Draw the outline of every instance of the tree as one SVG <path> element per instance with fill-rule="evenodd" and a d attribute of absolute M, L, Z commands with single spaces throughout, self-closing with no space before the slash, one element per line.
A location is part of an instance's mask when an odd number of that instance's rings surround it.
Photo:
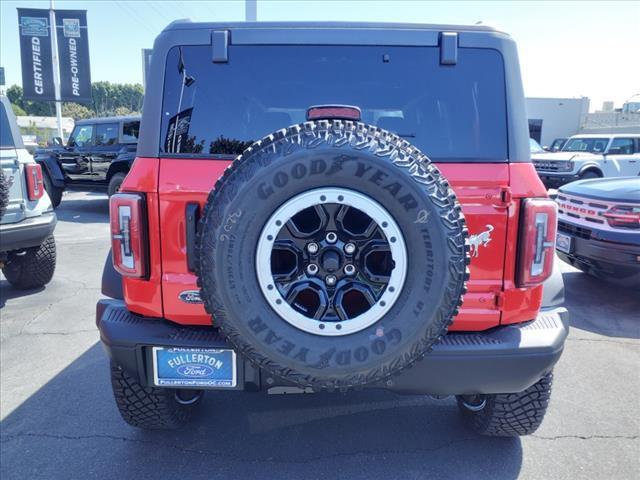
<path fill-rule="evenodd" d="M 64 102 L 62 108 L 62 115 L 66 117 L 71 117 L 75 120 L 83 119 L 88 118 L 95 116 L 95 112 L 83 105 L 76 103 L 68 102 Z"/>
<path fill-rule="evenodd" d="M 85 105 L 69 102 L 62 102 L 63 115 L 79 119 L 99 116 L 122 115 L 138 115 L 142 108 L 143 98 L 143 87 L 139 84 L 115 84 L 108 82 L 94 82 L 92 86 L 92 103 Z M 55 116 L 55 102 L 28 101 L 23 98 L 23 89 L 16 84 L 7 89 L 7 97 L 13 105 L 21 109 L 22 114 L 38 116 Z"/>
<path fill-rule="evenodd" d="M 11 104 L 13 112 L 17 116 L 26 116 L 27 114 L 19 105 L 11 103 L 13 104 Z"/>

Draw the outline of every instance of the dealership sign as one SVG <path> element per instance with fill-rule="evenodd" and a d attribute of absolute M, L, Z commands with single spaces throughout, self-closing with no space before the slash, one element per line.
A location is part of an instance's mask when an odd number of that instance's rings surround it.
<path fill-rule="evenodd" d="M 83 103 L 91 101 L 91 85 L 86 10 L 55 10 L 51 16 L 51 10 L 18 8 L 23 87 L 25 100 L 57 100 Z M 56 42 L 57 46 L 59 72 L 55 70 L 52 52 Z M 60 85 L 59 95 L 56 99 L 55 76 L 58 72 Z M 51 29 L 52 20 L 57 28 Z"/>
<path fill-rule="evenodd" d="M 24 98 L 32 100 L 55 100 L 55 93 L 53 75 L 51 32 L 49 22 L 49 11 L 40 9 L 28 9 L 18 8 L 22 73 Z"/>
<path fill-rule="evenodd" d="M 60 70 L 61 100 L 65 101 L 84 102 L 91 102 L 91 91 L 89 49 L 87 31 L 86 11 L 76 10 L 57 10 L 55 14 L 57 30 L 57 39 Z"/>

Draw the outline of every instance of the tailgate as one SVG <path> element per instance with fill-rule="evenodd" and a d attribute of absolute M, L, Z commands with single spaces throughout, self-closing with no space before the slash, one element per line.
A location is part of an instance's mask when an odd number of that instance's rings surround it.
<path fill-rule="evenodd" d="M 23 165 L 19 162 L 18 157 L 17 150 L 12 148 L 0 149 L 0 162 L 4 175 L 6 184 L 9 186 L 9 201 L 4 215 L 1 221 L 2 224 L 15 223 L 20 221 L 25 218 L 24 200 L 26 196 L 26 187 L 23 172 Z"/>
<path fill-rule="evenodd" d="M 508 210 L 504 195 L 508 192 L 509 176 L 509 164 L 438 164 L 440 169 L 450 182 L 463 207 L 472 244 L 471 275 L 464 304 L 455 320 L 452 330 L 483 330 L 500 324 L 501 312 L 497 302 L 503 286 Z M 195 274 L 187 268 L 187 228 L 186 213 L 188 204 L 196 204 L 202 207 L 216 180 L 231 161 L 218 160 L 161 159 L 159 189 L 162 261 L 162 292 L 165 318 L 182 323 L 209 325 L 211 320 L 200 303 L 189 303 L 187 293 L 181 297 L 181 293 L 198 289 Z M 194 171 L 200 172 L 197 176 L 192 175 Z"/>
<path fill-rule="evenodd" d="M 501 316 L 499 298 L 503 288 L 503 276 L 505 268 L 505 260 L 509 199 L 509 164 L 439 164 L 438 167 L 448 180 L 455 192 L 462 206 L 469 232 L 471 248 L 471 274 L 463 305 L 450 330 L 483 330 L 500 324 Z"/>

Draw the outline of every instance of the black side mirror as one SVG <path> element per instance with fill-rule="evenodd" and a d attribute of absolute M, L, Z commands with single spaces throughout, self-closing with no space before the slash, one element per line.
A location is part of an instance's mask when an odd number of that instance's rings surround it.
<path fill-rule="evenodd" d="M 63 142 L 62 138 L 58 137 L 54 137 L 52 140 L 53 145 L 56 146 L 63 146 Z"/>

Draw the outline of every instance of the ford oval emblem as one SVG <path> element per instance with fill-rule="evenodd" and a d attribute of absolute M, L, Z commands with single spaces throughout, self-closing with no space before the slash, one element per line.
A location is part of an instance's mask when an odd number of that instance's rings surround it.
<path fill-rule="evenodd" d="M 184 364 L 176 369 L 179 375 L 187 377 L 194 377 L 199 378 L 206 377 L 210 376 L 213 372 L 213 368 L 209 366 L 202 364 Z"/>
<path fill-rule="evenodd" d="M 200 296 L 200 290 L 186 290 L 179 293 L 179 299 L 184 302 L 190 304 L 202 304 L 203 302 Z"/>

